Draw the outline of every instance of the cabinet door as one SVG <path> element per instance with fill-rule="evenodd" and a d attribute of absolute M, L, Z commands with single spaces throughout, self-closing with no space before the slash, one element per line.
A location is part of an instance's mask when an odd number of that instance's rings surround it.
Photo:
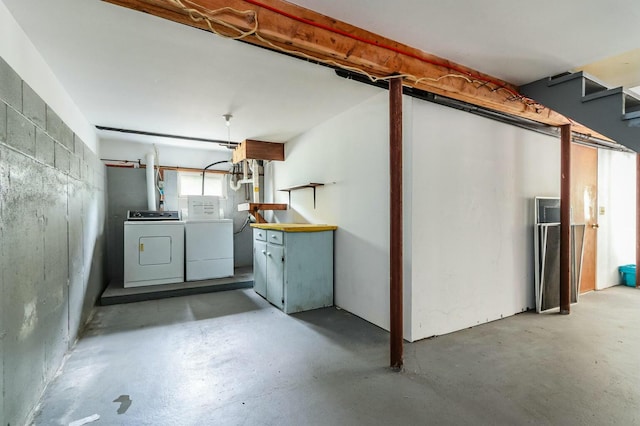
<path fill-rule="evenodd" d="M 270 244 L 267 244 L 267 263 L 266 267 L 267 271 L 267 300 L 282 310 L 284 306 L 284 247 Z"/>
<path fill-rule="evenodd" d="M 267 298 L 267 277 L 266 273 L 267 267 L 267 247 L 266 242 L 254 241 L 254 255 L 253 253 L 254 261 L 254 290 L 263 297 Z"/>

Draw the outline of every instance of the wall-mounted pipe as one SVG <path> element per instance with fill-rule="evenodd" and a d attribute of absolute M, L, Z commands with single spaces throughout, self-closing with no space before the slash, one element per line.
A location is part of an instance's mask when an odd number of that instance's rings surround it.
<path fill-rule="evenodd" d="M 148 153 L 146 156 L 146 172 L 147 194 L 148 210 L 152 211 L 156 211 L 156 195 L 155 172 L 155 158 L 153 153 Z"/>
<path fill-rule="evenodd" d="M 235 182 L 231 181 L 229 183 L 232 190 L 237 191 L 241 188 L 243 184 L 253 184 L 254 200 L 259 199 L 259 175 L 258 168 L 256 159 L 252 161 L 249 165 L 247 160 L 243 160 L 242 164 L 243 170 L 243 178 Z M 248 176 L 249 168 L 252 173 L 250 179 Z M 253 202 L 259 202 L 258 200 Z"/>
<path fill-rule="evenodd" d="M 251 178 L 253 185 L 253 203 L 260 203 L 260 197 L 259 174 L 259 168 L 257 160 L 252 160 L 250 164 L 250 168 L 252 173 L 252 178 Z"/>

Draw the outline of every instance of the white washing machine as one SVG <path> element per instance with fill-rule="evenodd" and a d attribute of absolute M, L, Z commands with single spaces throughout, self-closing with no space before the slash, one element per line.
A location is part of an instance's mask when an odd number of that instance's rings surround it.
<path fill-rule="evenodd" d="M 184 240 L 185 226 L 183 221 L 176 220 L 178 216 L 167 219 L 156 217 L 144 217 L 144 212 L 129 213 L 129 220 L 124 223 L 124 288 L 184 282 Z M 132 215 L 143 213 L 142 217 Z"/>
<path fill-rule="evenodd" d="M 186 266 L 186 277 L 187 281 L 201 280 L 234 276 L 233 237 L 233 221 L 229 219 L 207 219 L 205 220 L 189 220 L 185 222 Z"/>

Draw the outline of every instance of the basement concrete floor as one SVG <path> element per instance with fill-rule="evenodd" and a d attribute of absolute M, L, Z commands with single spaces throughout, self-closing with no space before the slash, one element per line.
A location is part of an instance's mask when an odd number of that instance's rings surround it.
<path fill-rule="evenodd" d="M 429 424 L 512 425 L 528 424 L 585 425 L 640 425 L 640 290 L 620 286 L 582 296 L 570 316 L 526 313 L 451 334 L 406 345 L 406 369 L 401 374 L 388 370 L 388 333 L 344 311 L 331 308 L 286 316 L 248 289 L 98 308 L 83 337 L 75 346 L 61 372 L 45 392 L 34 422 L 39 425 L 65 425 L 95 414 L 101 417 L 94 425 L 419 425 Z"/>

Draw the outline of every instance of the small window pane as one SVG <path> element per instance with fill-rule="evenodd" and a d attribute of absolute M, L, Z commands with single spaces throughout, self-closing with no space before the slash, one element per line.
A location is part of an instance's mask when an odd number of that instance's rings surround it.
<path fill-rule="evenodd" d="M 178 175 L 179 197 L 185 197 L 189 195 L 204 195 L 221 196 L 223 195 L 222 188 L 222 175 L 218 174 L 206 173 L 205 177 L 204 194 L 202 194 L 202 173 L 192 172 L 179 172 Z"/>

